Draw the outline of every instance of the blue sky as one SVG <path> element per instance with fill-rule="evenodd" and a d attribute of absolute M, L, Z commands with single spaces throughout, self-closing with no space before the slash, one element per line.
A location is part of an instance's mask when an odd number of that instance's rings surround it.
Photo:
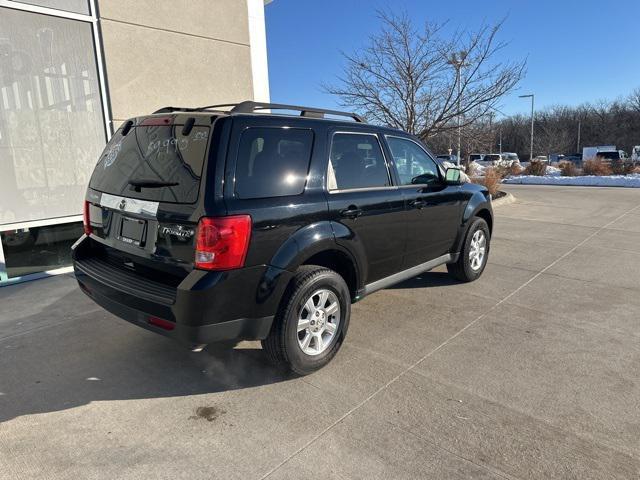
<path fill-rule="evenodd" d="M 426 19 L 438 22 L 449 21 L 451 26 L 474 29 L 484 22 L 492 23 L 506 17 L 500 38 L 510 44 L 501 54 L 504 60 L 527 58 L 527 74 L 518 91 L 504 100 L 502 111 L 508 114 L 529 111 L 528 100 L 518 98 L 518 94 L 534 92 L 536 96 L 536 109 L 556 104 L 575 104 L 602 99 L 612 99 L 628 93 L 640 84 L 640 0 L 577 1 L 573 0 L 499 1 L 363 0 L 275 0 L 265 8 L 268 45 L 271 101 L 334 108 L 338 106 L 337 99 L 322 92 L 321 83 L 334 81 L 344 65 L 339 50 L 352 51 L 366 44 L 368 36 L 380 28 L 375 9 L 386 8 L 396 11 L 406 10 L 419 23 Z"/>

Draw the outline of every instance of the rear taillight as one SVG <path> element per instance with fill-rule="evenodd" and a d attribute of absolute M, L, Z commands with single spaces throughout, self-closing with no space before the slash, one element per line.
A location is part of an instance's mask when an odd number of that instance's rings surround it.
<path fill-rule="evenodd" d="M 212 218 L 206 217 L 201 218 L 198 225 L 195 258 L 195 268 L 210 270 L 225 270 L 243 267 L 245 261 L 251 233 L 251 217 L 247 215 L 232 216 Z"/>
<path fill-rule="evenodd" d="M 89 236 L 92 232 L 92 228 L 90 222 L 90 204 L 89 202 L 85 200 L 84 204 L 83 215 L 83 223 L 84 233 Z"/>

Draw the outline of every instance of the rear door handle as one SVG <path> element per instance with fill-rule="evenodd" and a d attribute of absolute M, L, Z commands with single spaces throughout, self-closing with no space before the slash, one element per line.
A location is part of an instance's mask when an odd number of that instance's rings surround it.
<path fill-rule="evenodd" d="M 363 210 L 359 208 L 354 205 L 350 205 L 348 208 L 340 211 L 340 214 L 342 217 L 354 219 L 362 215 L 363 211 Z"/>
<path fill-rule="evenodd" d="M 415 200 L 410 203 L 411 206 L 418 209 L 421 209 L 425 207 L 435 205 L 435 203 L 420 199 L 419 200 Z"/>

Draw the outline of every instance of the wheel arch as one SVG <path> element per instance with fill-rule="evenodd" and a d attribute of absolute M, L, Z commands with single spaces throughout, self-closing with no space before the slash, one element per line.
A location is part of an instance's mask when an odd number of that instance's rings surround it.
<path fill-rule="evenodd" d="M 271 260 L 270 265 L 293 273 L 302 265 L 317 265 L 332 269 L 343 277 L 349 288 L 352 298 L 356 298 L 358 290 L 361 288 L 362 274 L 355 256 L 346 248 L 336 242 L 330 222 L 319 222 L 300 229 L 282 244 Z"/>
<path fill-rule="evenodd" d="M 316 265 L 331 269 L 340 275 L 345 281 L 349 289 L 352 298 L 354 300 L 360 287 L 359 282 L 359 275 L 357 266 L 350 254 L 340 249 L 336 245 L 336 248 L 329 249 L 318 252 L 310 256 L 303 261 L 301 265 Z"/>
<path fill-rule="evenodd" d="M 494 222 L 493 219 L 493 210 L 490 202 L 481 191 L 477 191 L 469 200 L 465 208 L 463 216 L 453 248 L 451 253 L 459 253 L 466 236 L 470 223 L 474 217 L 479 217 L 485 220 L 488 224 L 490 235 L 492 235 Z"/>
<path fill-rule="evenodd" d="M 481 208 L 473 215 L 479 217 L 485 220 L 489 228 L 490 235 L 491 233 L 492 235 L 493 227 L 493 216 L 490 211 L 486 208 Z"/>

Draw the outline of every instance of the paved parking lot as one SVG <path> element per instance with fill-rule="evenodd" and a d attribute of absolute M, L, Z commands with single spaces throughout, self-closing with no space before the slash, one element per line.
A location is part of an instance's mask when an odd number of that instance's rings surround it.
<path fill-rule="evenodd" d="M 95 307 L 76 287 L 70 275 L 0 289 L 0 479 L 179 478 L 363 479 L 380 478 L 640 478 L 640 192 L 634 189 L 509 186 L 518 202 L 498 208 L 490 262 L 481 280 L 471 284 L 454 284 L 440 269 L 375 294 L 354 306 L 349 336 L 341 352 L 327 368 L 303 379 L 284 375 L 265 365 L 257 343 L 240 344 L 236 349 L 213 348 L 196 355 L 170 341 L 121 321 Z"/>

